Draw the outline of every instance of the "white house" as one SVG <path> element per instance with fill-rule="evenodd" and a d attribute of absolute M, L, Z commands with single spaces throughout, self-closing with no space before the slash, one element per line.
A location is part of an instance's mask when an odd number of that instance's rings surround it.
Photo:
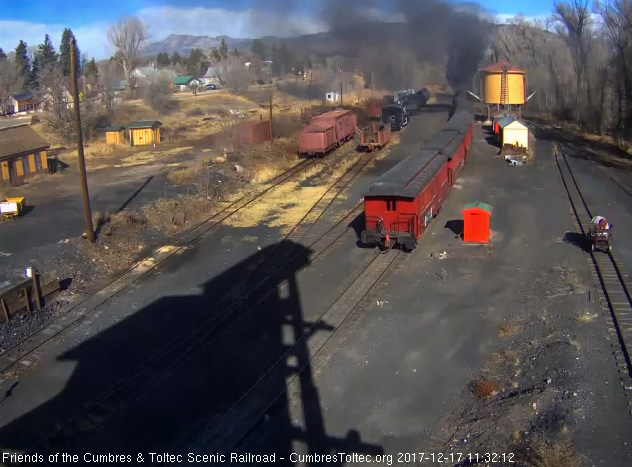
<path fill-rule="evenodd" d="M 334 103 L 340 102 L 340 94 L 337 92 L 327 92 L 326 95 L 326 101 Z"/>
<path fill-rule="evenodd" d="M 207 70 L 203 77 L 200 80 L 203 85 L 214 84 L 217 86 L 221 86 L 221 81 L 220 77 L 226 72 L 219 66 L 210 66 Z"/>

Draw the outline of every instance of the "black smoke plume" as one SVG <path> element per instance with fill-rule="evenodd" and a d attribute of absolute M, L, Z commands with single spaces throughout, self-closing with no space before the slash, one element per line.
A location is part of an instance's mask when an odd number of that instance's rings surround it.
<path fill-rule="evenodd" d="M 396 0 L 392 1 L 362 0 L 321 0 L 319 4 L 320 19 L 329 33 L 313 38 L 313 43 L 301 42 L 301 48 L 310 48 L 332 55 L 342 55 L 347 65 L 352 64 L 354 69 L 364 71 L 365 82 L 373 78 L 377 85 L 393 89 L 413 87 L 429 82 L 445 81 L 454 88 L 469 87 L 486 48 L 490 42 L 493 25 L 488 14 L 477 4 L 432 0 Z"/>

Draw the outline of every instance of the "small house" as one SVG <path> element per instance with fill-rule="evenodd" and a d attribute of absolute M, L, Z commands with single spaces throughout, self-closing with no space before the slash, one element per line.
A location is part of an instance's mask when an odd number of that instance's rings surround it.
<path fill-rule="evenodd" d="M 125 125 L 125 129 L 129 130 L 129 137 L 131 146 L 154 145 L 159 144 L 161 140 L 160 131 L 161 122 L 157 121 L 136 121 Z"/>
<path fill-rule="evenodd" d="M 6 113 L 11 114 L 24 113 L 28 113 L 37 110 L 41 107 L 40 103 L 36 101 L 35 94 L 31 91 L 23 91 L 25 92 L 16 93 L 9 97 L 8 102 L 8 107 Z"/>
<path fill-rule="evenodd" d="M 106 136 L 106 144 L 115 145 L 119 145 L 124 143 L 125 139 L 124 131 L 126 126 L 122 125 L 113 125 L 107 127 L 104 129 Z"/>
<path fill-rule="evenodd" d="M 326 101 L 333 103 L 338 103 L 340 100 L 340 94 L 336 92 L 327 92 L 326 95 Z"/>
<path fill-rule="evenodd" d="M 222 84 L 221 81 L 222 71 L 221 67 L 217 66 L 209 66 L 204 76 L 200 80 L 203 85 L 216 84 L 214 85 L 219 86 Z"/>
<path fill-rule="evenodd" d="M 21 183 L 27 175 L 39 173 L 48 173 L 48 167 L 47 150 L 51 147 L 48 142 L 26 124 L 22 124 L 0 129 L 0 180 L 11 185 L 17 185 Z"/>
<path fill-rule="evenodd" d="M 200 86 L 202 81 L 190 75 L 185 76 L 176 76 L 173 80 L 173 84 L 176 90 L 185 91 L 190 88 Z"/>
<path fill-rule="evenodd" d="M 528 128 L 514 117 L 506 117 L 499 122 L 499 131 L 501 147 L 508 145 L 515 147 L 520 147 L 528 149 L 529 141 L 529 135 Z"/>

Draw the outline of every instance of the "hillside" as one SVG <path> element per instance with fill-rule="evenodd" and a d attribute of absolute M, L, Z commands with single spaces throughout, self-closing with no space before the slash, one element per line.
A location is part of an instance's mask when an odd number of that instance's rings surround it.
<path fill-rule="evenodd" d="M 143 56 L 153 56 L 161 52 L 165 52 L 171 55 L 175 52 L 182 54 L 188 54 L 193 49 L 204 49 L 218 48 L 223 37 L 225 39 L 230 49 L 237 48 L 237 49 L 248 48 L 252 45 L 252 39 L 237 39 L 224 36 L 213 37 L 172 34 L 162 40 L 151 43 L 144 47 L 142 51 Z"/>

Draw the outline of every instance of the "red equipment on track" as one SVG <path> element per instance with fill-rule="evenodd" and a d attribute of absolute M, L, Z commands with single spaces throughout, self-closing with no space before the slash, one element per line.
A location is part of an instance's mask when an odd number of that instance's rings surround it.
<path fill-rule="evenodd" d="M 299 135 L 299 155 L 313 156 L 314 155 L 322 156 L 353 138 L 357 122 L 357 116 L 349 110 L 336 110 L 327 112 L 312 118 L 310 125 L 302 129 Z"/>
<path fill-rule="evenodd" d="M 430 222 L 438 213 L 451 187 L 465 164 L 472 141 L 474 114 L 468 102 L 464 101 L 459 107 L 463 106 L 466 110 L 456 112 L 443 130 L 430 140 L 418 154 L 407 158 L 388 171 L 372 184 L 365 196 L 365 217 L 366 227 L 361 236 L 361 243 L 366 244 L 376 244 L 382 248 L 390 248 L 398 245 L 409 251 L 415 248 L 418 240 Z"/>
<path fill-rule="evenodd" d="M 391 128 L 390 124 L 386 124 L 374 122 L 371 125 L 363 129 L 358 129 L 357 132 L 358 139 L 357 146 L 358 149 L 368 152 L 372 152 L 374 150 L 380 150 L 387 144 L 391 137 Z"/>

